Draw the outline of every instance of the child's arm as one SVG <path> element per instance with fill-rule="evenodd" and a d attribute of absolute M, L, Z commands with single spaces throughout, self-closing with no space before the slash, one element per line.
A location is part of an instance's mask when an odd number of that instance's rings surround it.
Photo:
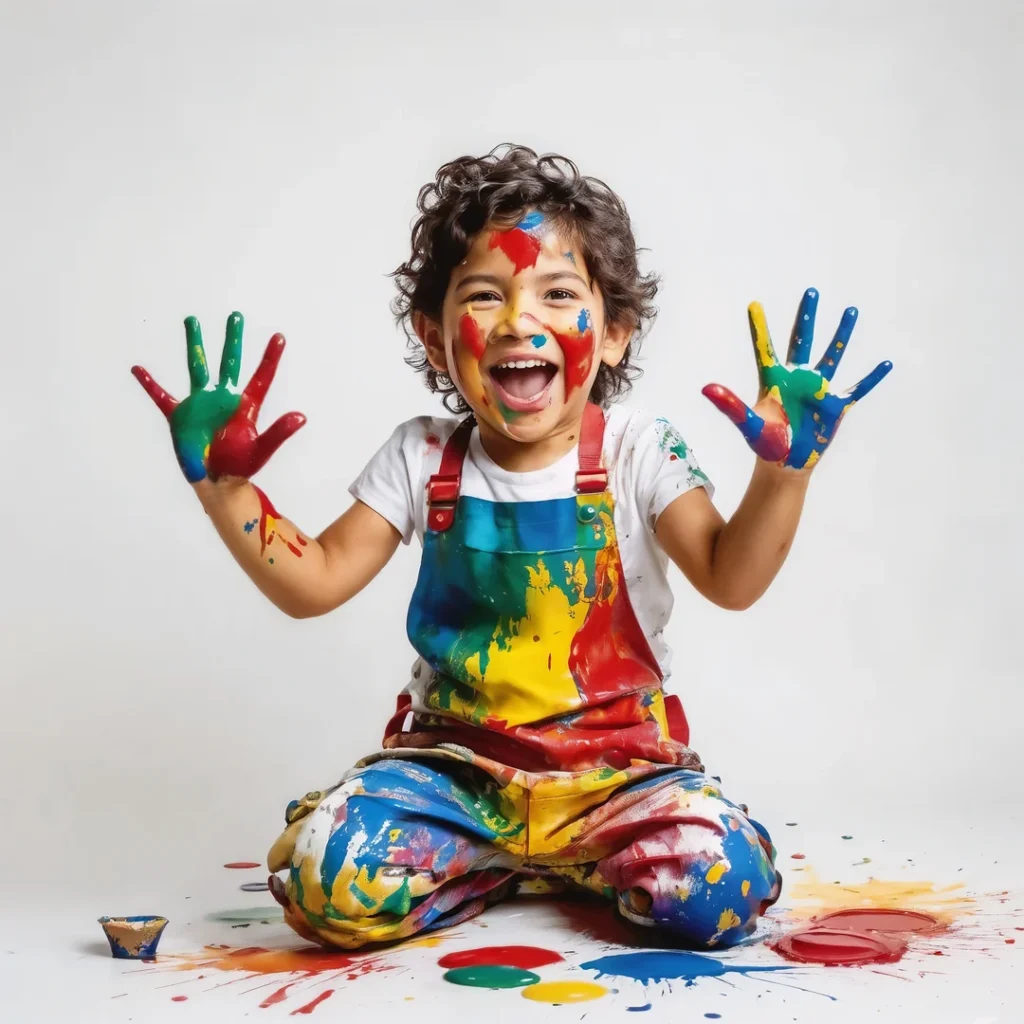
<path fill-rule="evenodd" d="M 195 490 L 224 543 L 255 585 L 281 610 L 297 619 L 321 615 L 338 607 L 364 588 L 385 566 L 396 550 L 402 535 L 388 521 L 359 500 L 315 539 L 306 536 L 288 520 L 280 517 L 263 492 L 245 480 L 222 481 L 215 484 L 206 479 L 195 485 Z"/>
<path fill-rule="evenodd" d="M 679 497 L 664 510 L 656 523 L 656 536 L 664 550 L 701 594 L 721 607 L 736 610 L 746 609 L 761 597 L 773 580 L 787 557 L 797 529 L 810 476 L 810 470 L 789 470 L 758 460 L 744 498 L 728 522 L 724 520 L 703 488 L 696 488 Z"/>
<path fill-rule="evenodd" d="M 858 314 L 856 308 L 848 307 L 827 350 L 813 369 L 808 367 L 818 298 L 817 290 L 805 291 L 791 332 L 787 362 L 781 364 L 775 353 L 761 306 L 753 302 L 748 312 L 761 386 L 759 400 L 752 410 L 725 387 L 710 384 L 703 392 L 734 423 L 758 457 L 748 490 L 732 518 L 726 523 L 701 488 L 681 496 L 661 512 L 655 532 L 663 548 L 701 593 L 724 608 L 748 608 L 766 591 L 788 555 L 800 518 L 811 471 L 830 444 L 846 411 L 866 395 L 891 371 L 892 363 L 882 362 L 843 397 L 831 393 L 830 383 L 848 343 Z"/>
<path fill-rule="evenodd" d="M 236 312 L 228 318 L 218 384 L 212 389 L 199 324 L 192 316 L 185 321 L 191 387 L 189 395 L 178 403 L 139 366 L 132 372 L 167 419 L 179 465 L 196 492 L 226 546 L 261 591 L 283 611 L 298 618 L 326 613 L 351 598 L 383 568 L 397 547 L 401 534 L 371 508 L 358 501 L 314 541 L 300 532 L 291 522 L 281 517 L 263 492 L 248 481 L 285 441 L 306 422 L 304 415 L 289 412 L 260 434 L 255 422 L 285 346 L 284 338 L 277 334 L 270 340 L 261 363 L 241 395 L 235 392 L 240 370 L 243 318 Z"/>

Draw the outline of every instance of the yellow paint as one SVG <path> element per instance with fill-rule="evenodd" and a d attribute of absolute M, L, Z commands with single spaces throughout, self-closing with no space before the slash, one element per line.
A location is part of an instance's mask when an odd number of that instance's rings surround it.
<path fill-rule="evenodd" d="M 194 350 L 195 356 L 200 365 L 205 368 L 207 365 L 204 348 L 201 344 L 193 346 Z"/>
<path fill-rule="evenodd" d="M 751 882 L 748 880 L 744 880 L 741 885 L 741 893 L 744 897 L 748 896 L 751 886 Z"/>
<path fill-rule="evenodd" d="M 880 908 L 912 910 L 931 914 L 947 924 L 960 915 L 974 913 L 975 899 L 963 893 L 964 887 L 961 883 L 937 888 L 934 882 L 905 880 L 893 881 L 874 879 L 855 884 L 822 882 L 811 867 L 805 867 L 805 878 L 792 883 L 788 889 L 788 896 L 801 904 L 788 910 L 788 916 L 795 918 L 807 918 L 842 909 L 857 908 Z"/>
<path fill-rule="evenodd" d="M 303 897 L 303 905 L 306 910 L 318 915 L 322 915 L 327 901 L 323 890 L 315 856 L 307 854 L 303 856 L 299 864 L 299 878 L 302 885 Z M 291 884 L 289 880 L 289 888 Z"/>
<path fill-rule="evenodd" d="M 399 837 L 402 833 L 401 828 L 394 828 L 389 831 L 389 842 L 394 843 Z"/>
<path fill-rule="evenodd" d="M 739 917 L 732 908 L 726 908 L 719 917 L 717 928 L 720 934 L 731 928 L 739 926 L 742 923 Z"/>
<path fill-rule="evenodd" d="M 764 311 L 760 303 L 754 302 L 749 305 L 748 312 L 754 331 L 754 343 L 759 365 L 764 368 L 770 367 L 777 364 L 777 359 L 772 345 Z"/>
<path fill-rule="evenodd" d="M 722 860 L 715 863 L 707 872 L 705 876 L 706 881 L 710 884 L 716 884 L 730 867 L 727 861 Z"/>
<path fill-rule="evenodd" d="M 604 986 L 591 982 L 577 981 L 554 981 L 552 982 L 540 982 L 522 989 L 522 997 L 535 1001 L 556 1004 L 577 1003 L 601 998 L 608 993 L 608 989 Z"/>

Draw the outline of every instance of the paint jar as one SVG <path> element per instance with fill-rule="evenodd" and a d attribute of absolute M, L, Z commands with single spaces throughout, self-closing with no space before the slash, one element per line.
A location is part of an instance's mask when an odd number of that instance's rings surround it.
<path fill-rule="evenodd" d="M 159 916 L 144 915 L 125 917 L 102 917 L 98 920 L 107 938 L 113 958 L 130 959 L 150 959 L 155 957 L 158 944 L 168 922 L 166 918 Z"/>

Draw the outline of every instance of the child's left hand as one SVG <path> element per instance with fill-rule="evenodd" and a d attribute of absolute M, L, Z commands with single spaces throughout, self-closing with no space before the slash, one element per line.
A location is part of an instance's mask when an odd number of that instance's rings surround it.
<path fill-rule="evenodd" d="M 803 296 L 792 331 L 786 364 L 780 363 L 772 345 L 763 309 L 759 303 L 751 303 L 748 312 L 759 372 L 760 390 L 758 403 L 751 409 L 727 388 L 717 384 L 706 385 L 702 393 L 737 426 L 750 447 L 763 460 L 796 469 L 808 469 L 816 463 L 831 442 L 842 418 L 850 407 L 869 393 L 891 371 L 892 363 L 885 360 L 843 396 L 831 394 L 829 386 L 856 322 L 857 310 L 853 307 L 846 308 L 830 346 L 813 369 L 808 368 L 818 297 L 816 289 L 808 289 Z"/>

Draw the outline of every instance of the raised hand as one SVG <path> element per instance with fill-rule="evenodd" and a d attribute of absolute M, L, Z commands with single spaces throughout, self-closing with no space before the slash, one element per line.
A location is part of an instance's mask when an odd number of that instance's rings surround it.
<path fill-rule="evenodd" d="M 296 412 L 285 414 L 261 434 L 257 431 L 256 419 L 285 347 L 285 338 L 277 333 L 268 342 L 262 361 L 241 395 L 235 394 L 241 364 L 243 316 L 236 312 L 228 318 L 218 384 L 208 389 L 209 373 L 199 324 L 195 317 L 188 317 L 185 322 L 191 388 L 188 397 L 178 403 L 141 366 L 134 366 L 131 371 L 169 422 L 175 452 L 186 479 L 194 484 L 208 476 L 213 480 L 225 476 L 252 477 L 280 446 L 306 422 L 305 416 Z"/>
<path fill-rule="evenodd" d="M 892 363 L 885 360 L 844 395 L 831 394 L 830 383 L 851 336 L 858 313 L 855 307 L 847 308 L 828 348 L 813 369 L 808 369 L 819 293 L 814 288 L 804 292 L 792 331 L 786 364 L 779 363 L 772 344 L 763 309 L 759 303 L 752 303 L 747 310 L 759 370 L 760 392 L 755 409 L 748 408 L 731 390 L 717 384 L 709 384 L 702 393 L 737 426 L 750 447 L 764 460 L 794 468 L 809 467 L 816 463 L 831 442 L 842 418 L 852 405 L 866 396 L 892 370 Z"/>

